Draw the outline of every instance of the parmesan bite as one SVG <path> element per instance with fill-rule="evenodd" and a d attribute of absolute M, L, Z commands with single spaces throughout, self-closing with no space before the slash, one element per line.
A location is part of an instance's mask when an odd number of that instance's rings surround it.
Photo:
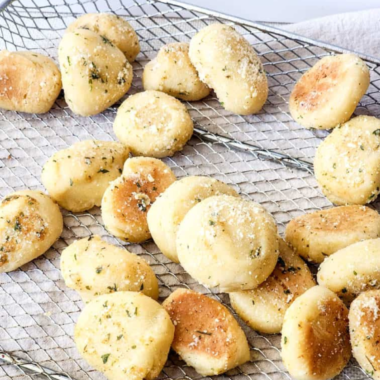
<path fill-rule="evenodd" d="M 110 380 L 123 380 L 127 379 L 140 380 L 152 380 L 158 376 L 165 365 L 174 335 L 174 327 L 168 314 L 163 307 L 151 298 L 136 292 L 119 292 L 103 295 L 96 298 L 86 305 L 79 317 L 74 332 L 74 338 L 78 351 L 87 362 L 97 370 L 103 373 Z"/>
<path fill-rule="evenodd" d="M 71 110 L 75 113 L 82 116 L 89 116 L 97 114 L 103 111 L 112 105 L 122 97 L 129 89 L 131 85 L 133 76 L 132 67 L 121 50 L 106 41 L 98 34 L 90 30 L 84 29 L 75 29 L 74 31 L 65 33 L 60 43 L 58 50 L 59 61 L 61 69 L 63 87 L 66 101 Z"/>
<path fill-rule="evenodd" d="M 219 286 L 221 292 L 229 292 L 253 289 L 266 280 L 276 266 L 279 251 L 277 228 L 272 216 L 259 204 L 228 195 L 221 195 L 209 197 L 194 206 L 186 215 L 180 225 L 177 235 L 177 252 L 180 263 L 191 276 L 202 284 L 213 287 Z"/>
<path fill-rule="evenodd" d="M 308 71 L 302 76 L 296 84 L 290 96 L 289 103 L 289 110 L 295 121 L 306 128 L 323 129 L 330 129 L 336 127 L 350 119 L 358 103 L 369 87 L 370 79 L 369 69 L 363 60 L 353 54 L 339 54 L 334 56 L 328 56 L 321 59 Z"/>
<path fill-rule="evenodd" d="M 0 108 L 8 110 L 31 113 L 46 113 L 51 109 L 62 88 L 61 74 L 53 60 L 41 54 L 29 51 L 9 52 L 5 50 L 0 52 Z"/>
<path fill-rule="evenodd" d="M 370 290 L 359 295 L 351 304 L 349 314 L 349 323 L 350 333 L 353 355 L 365 372 L 376 380 L 380 379 L 380 294 L 380 290 Z"/>
<path fill-rule="evenodd" d="M 150 234 L 147 221 L 147 213 L 157 197 L 171 185 L 176 179 L 174 174 L 168 166 L 158 159 L 141 157 L 137 157 L 126 160 L 122 175 L 110 184 L 105 193 L 102 202 L 102 216 L 104 224 L 108 231 L 115 236 L 129 242 L 141 242 L 150 238 Z"/>
<path fill-rule="evenodd" d="M 100 206 L 103 195 L 110 182 L 114 180 L 121 175 L 123 165 L 129 154 L 128 149 L 120 143 L 108 141 L 87 140 L 76 143 L 67 149 L 61 150 L 54 154 L 46 163 L 43 168 L 41 177 L 42 182 L 52 198 L 62 207 L 73 212 L 79 212 L 88 210 L 95 206 Z"/>
<path fill-rule="evenodd" d="M 122 104 L 118 110 L 114 125 L 114 131 L 119 140 L 129 148 L 134 155 L 161 158 L 168 156 L 172 156 L 175 152 L 180 151 L 191 137 L 193 132 L 193 122 L 185 106 L 178 100 L 173 97 L 162 92 L 154 91 L 146 91 L 128 97 Z"/>
<path fill-rule="evenodd" d="M 131 291 L 140 292 L 155 299 L 158 299 L 158 282 L 153 271 L 146 261 L 124 249 L 114 246 L 104 241 L 97 235 L 87 238 L 81 239 L 74 242 L 62 252 L 61 259 L 61 270 L 66 286 L 78 291 L 84 301 L 89 301 L 100 295 L 112 293 L 118 291 Z"/>
<path fill-rule="evenodd" d="M 380 191 L 380 120 L 374 117 L 368 116 L 357 116 L 334 130 L 319 146 L 315 155 L 314 164 L 315 175 L 319 185 L 323 192 L 330 201 L 337 205 L 352 204 L 357 204 L 362 205 L 374 201 L 377 197 Z"/>
<path fill-rule="evenodd" d="M 319 269 L 318 276 L 318 283 L 336 293 L 348 304 L 363 291 L 380 288 L 380 238 L 367 240 L 353 244 L 336 252 L 324 260 Z"/>
<path fill-rule="evenodd" d="M 286 240 L 295 250 L 300 255 L 307 260 L 316 263 L 321 263 L 324 259 L 337 251 L 357 242 L 364 240 L 380 237 L 380 216 L 378 212 L 365 206 L 353 205 L 347 206 L 334 207 L 326 210 L 317 211 L 300 216 L 290 221 L 285 230 Z"/>
<path fill-rule="evenodd" d="M 70 32 L 74 32 L 78 29 L 87 29 L 99 34 L 105 43 L 115 46 L 123 52 L 129 62 L 133 62 L 140 51 L 140 47 L 138 37 L 132 26 L 125 20 L 121 17 L 110 13 L 94 13 L 83 15 L 70 24 L 66 31 Z"/>
<path fill-rule="evenodd" d="M 321 286 L 314 286 L 296 299 L 286 312 L 282 332 L 282 360 L 291 377 L 297 380 L 328 380 L 336 376 L 343 370 L 351 356 L 351 348 L 348 327 L 348 310 L 336 294 Z"/>
<path fill-rule="evenodd" d="M 51 198 L 42 192 L 29 190 L 25 190 L 10 194 L 4 198 L 0 205 L 0 273 L 12 271 L 29 262 L 46 252 L 59 237 L 63 229 L 63 219 L 58 206 Z"/>
<path fill-rule="evenodd" d="M 189 101 L 197 101 L 209 95 L 210 91 L 209 87 L 199 79 L 198 73 L 190 60 L 188 52 L 189 50 L 189 43 L 173 43 L 165 45 L 161 47 L 156 57 L 145 66 L 143 74 L 143 85 L 145 90 L 154 90 L 161 91 L 182 100 Z"/>
<path fill-rule="evenodd" d="M 192 63 L 198 72 L 200 80 L 205 83 L 214 90 L 222 106 L 227 110 L 237 114 L 247 115 L 259 112 L 263 106 L 268 96 L 268 85 L 266 75 L 260 60 L 250 43 L 232 27 L 227 25 L 215 23 L 206 27 L 196 34 L 191 40 L 189 54 Z"/>
<path fill-rule="evenodd" d="M 182 289 L 178 289 L 165 300 L 163 305 L 169 314 L 175 326 L 175 333 L 172 347 L 188 365 L 194 367 L 197 372 L 204 376 L 211 376 L 221 374 L 248 361 L 250 357 L 248 342 L 243 331 L 228 309 L 217 301 L 194 291 Z"/>

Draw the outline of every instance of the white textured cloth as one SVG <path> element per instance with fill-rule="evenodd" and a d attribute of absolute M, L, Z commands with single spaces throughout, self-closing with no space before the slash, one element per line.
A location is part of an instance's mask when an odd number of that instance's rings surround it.
<path fill-rule="evenodd" d="M 368 55 L 380 58 L 380 8 L 370 10 L 340 14 L 306 21 L 298 23 L 279 26 L 283 29 L 303 36 L 332 44 L 337 46 Z"/>

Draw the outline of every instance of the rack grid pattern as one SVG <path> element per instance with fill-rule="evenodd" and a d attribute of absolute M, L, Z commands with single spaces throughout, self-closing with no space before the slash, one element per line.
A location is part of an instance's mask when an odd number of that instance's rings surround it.
<path fill-rule="evenodd" d="M 302 170 L 301 161 L 312 162 L 315 150 L 326 132 L 306 130 L 293 121 L 288 112 L 287 99 L 296 80 L 320 58 L 339 50 L 308 40 L 286 34 L 271 28 L 188 7 L 172 1 L 120 0 L 81 1 L 77 0 L 54 0 L 54 7 L 49 0 L 24 0 L 13 2 L 0 13 L 0 48 L 10 50 L 35 50 L 56 59 L 58 44 L 68 24 L 84 13 L 107 11 L 126 18 L 132 25 L 139 36 L 142 50 L 134 65 L 134 79 L 130 94 L 142 91 L 141 78 L 144 66 L 164 44 L 177 41 L 188 41 L 199 30 L 210 23 L 219 22 L 231 24 L 250 41 L 260 56 L 268 75 L 270 91 L 267 103 L 259 114 L 245 117 L 234 115 L 224 110 L 213 94 L 201 101 L 186 104 L 197 128 L 217 134 L 211 144 L 207 134 L 200 133 L 194 136 L 182 152 L 164 160 L 179 178 L 190 175 L 207 175 L 231 184 L 245 197 L 260 203 L 274 215 L 281 233 L 288 221 L 297 215 L 331 206 L 318 189 L 311 170 Z M 119 245 L 126 245 L 109 235 L 103 227 L 99 208 L 75 215 L 64 211 L 64 231 L 62 236 L 46 254 L 14 272 L 0 275 L 0 357 L 3 363 L 0 369 L 0 380 L 33 378 L 38 372 L 49 379 L 62 380 L 67 378 L 75 380 L 104 379 L 102 375 L 90 368 L 78 354 L 72 337 L 74 324 L 83 306 L 77 293 L 65 287 L 59 268 L 59 259 L 61 251 L 76 239 L 97 234 L 109 242 Z M 119 104 L 96 116 L 84 118 L 73 115 L 61 95 L 51 111 L 43 115 L 33 115 L 0 110 L 0 196 L 25 188 L 42 189 L 40 175 L 43 164 L 53 153 L 78 141 L 88 139 L 113 140 L 112 124 Z M 273 380 L 290 379 L 280 360 L 280 335 L 260 335 L 241 323 L 251 344 L 252 361 L 219 377 L 225 379 L 242 380 L 269 379 Z M 151 240 L 141 245 L 127 245 L 128 250 L 140 255 L 150 263 L 159 279 L 161 300 L 178 287 L 187 287 L 209 295 L 229 306 L 228 296 L 198 284 L 178 265 L 171 262 L 161 254 Z M 356 113 L 380 116 L 379 98 L 380 74 L 379 62 L 373 59 L 366 59 L 371 71 L 371 84 Z M 160 379 L 198 379 L 202 378 L 191 368 L 186 366 L 175 354 L 171 354 Z M 367 377 L 353 360 L 338 378 L 354 380 Z M 232 149 L 243 142 L 254 146 L 250 153 Z M 290 156 L 293 163 L 292 168 L 282 159 L 283 155 Z M 42 366 L 52 369 L 47 372 Z M 266 154 L 257 154 L 257 150 Z"/>

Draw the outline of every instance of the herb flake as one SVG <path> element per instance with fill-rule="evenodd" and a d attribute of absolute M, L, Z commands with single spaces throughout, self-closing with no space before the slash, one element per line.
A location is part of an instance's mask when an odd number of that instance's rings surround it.
<path fill-rule="evenodd" d="M 106 354 L 105 354 L 101 356 L 101 358 L 103 362 L 103 364 L 106 364 L 110 356 L 110 353 Z"/>

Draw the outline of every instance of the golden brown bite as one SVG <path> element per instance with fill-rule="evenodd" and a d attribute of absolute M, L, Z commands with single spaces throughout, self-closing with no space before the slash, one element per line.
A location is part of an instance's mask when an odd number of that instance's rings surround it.
<path fill-rule="evenodd" d="M 176 177 L 169 167 L 159 159 L 141 157 L 137 157 L 126 160 L 122 175 L 110 184 L 105 193 L 102 202 L 102 216 L 104 224 L 108 231 L 117 237 L 130 242 L 141 242 L 151 237 L 150 236 L 147 219 L 147 213 L 153 203 L 160 194 L 175 181 Z"/>
<path fill-rule="evenodd" d="M 4 198 L 0 205 L 0 273 L 12 271 L 27 263 L 45 253 L 61 235 L 63 228 L 63 219 L 58 206 L 50 197 L 40 191 L 30 190 L 25 190 L 10 194 Z"/>
<path fill-rule="evenodd" d="M 0 52 L 0 108 L 8 110 L 30 113 L 46 113 L 51 109 L 62 88 L 61 74 L 57 66 L 52 59 L 41 54 L 29 51 L 9 52 L 4 50 Z"/>
<path fill-rule="evenodd" d="M 380 216 L 378 212 L 368 207 L 357 205 L 334 207 L 329 209 L 317 211 L 296 217 L 287 224 L 285 233 L 287 242 L 294 248 L 297 253 L 307 260 L 316 263 L 320 263 L 327 257 L 341 249 L 360 241 L 380 237 Z"/>
<path fill-rule="evenodd" d="M 367 90 L 370 82 L 370 77 L 369 70 L 364 61 L 354 54 L 339 54 L 334 56 L 328 56 L 321 59 L 308 71 L 302 76 L 296 84 L 291 94 L 289 101 L 289 110 L 295 121 L 303 126 L 307 128 L 324 129 L 329 129 L 334 128 L 349 120 L 360 100 Z"/>
<path fill-rule="evenodd" d="M 370 376 L 377 380 L 380 378 L 380 294 L 380 290 L 370 290 L 359 295 L 351 304 L 349 314 L 349 319 L 350 333 L 353 355 L 365 372 Z"/>
<path fill-rule="evenodd" d="M 343 370 L 351 356 L 351 348 L 348 327 L 348 310 L 336 294 L 327 289 L 320 286 L 315 286 L 296 299 L 286 312 L 282 332 L 282 356 L 283 362 L 290 375 L 297 380 L 326 380 L 335 377 Z"/>
<path fill-rule="evenodd" d="M 172 347 L 183 359 L 187 364 L 195 368 L 197 372 L 204 376 L 218 375 L 248 361 L 250 357 L 249 346 L 243 331 L 230 312 L 219 302 L 202 294 L 190 290 L 178 289 L 165 300 L 163 305 L 168 312 L 175 326 L 175 334 Z"/>

